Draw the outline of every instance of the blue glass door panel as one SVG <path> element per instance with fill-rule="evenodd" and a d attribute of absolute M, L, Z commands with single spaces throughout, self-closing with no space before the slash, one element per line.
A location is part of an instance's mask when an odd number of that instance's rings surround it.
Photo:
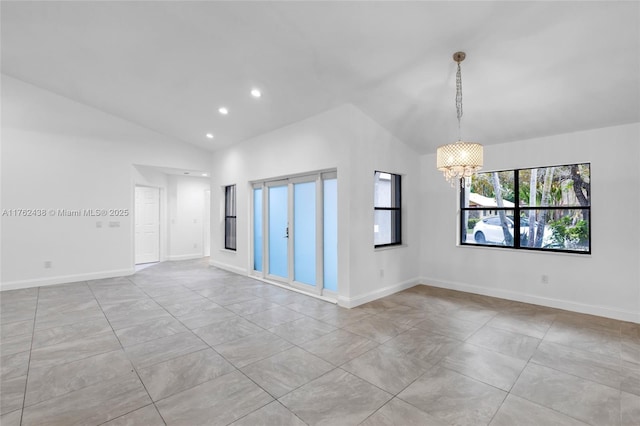
<path fill-rule="evenodd" d="M 269 187 L 269 204 L 268 208 L 269 216 L 268 224 L 269 234 L 269 240 L 268 244 L 269 250 L 269 274 L 288 279 L 288 187 L 284 185 Z"/>
<path fill-rule="evenodd" d="M 262 188 L 254 188 L 253 192 L 254 204 L 253 220 L 254 226 L 254 239 L 253 243 L 254 247 L 254 270 L 262 272 L 263 263 L 263 208 L 262 195 L 263 193 Z"/>
<path fill-rule="evenodd" d="M 316 197 L 315 182 L 294 183 L 294 260 L 294 280 L 297 282 L 315 286 L 316 282 Z"/>

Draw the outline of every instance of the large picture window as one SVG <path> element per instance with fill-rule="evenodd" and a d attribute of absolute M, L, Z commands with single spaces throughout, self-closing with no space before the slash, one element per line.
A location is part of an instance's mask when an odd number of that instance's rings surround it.
<path fill-rule="evenodd" d="M 381 247 L 401 244 L 401 176 L 394 174 L 376 171 L 374 175 L 374 243 L 375 247 Z"/>
<path fill-rule="evenodd" d="M 232 250 L 236 250 L 236 185 L 230 185 L 225 187 L 225 249 Z"/>
<path fill-rule="evenodd" d="M 586 254 L 591 252 L 591 211 L 590 163 L 479 173 L 471 177 L 469 183 L 460 187 L 461 223 L 461 244 L 508 247 L 518 249 L 570 252 Z"/>

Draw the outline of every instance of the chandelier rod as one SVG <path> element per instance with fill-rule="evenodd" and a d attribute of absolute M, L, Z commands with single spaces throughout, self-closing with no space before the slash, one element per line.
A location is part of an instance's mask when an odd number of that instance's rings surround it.
<path fill-rule="evenodd" d="M 456 96 L 455 101 L 457 114 L 459 141 L 463 140 L 462 139 L 461 128 L 461 120 L 463 115 L 462 92 L 462 86 L 461 67 L 460 63 L 465 59 L 466 55 L 464 52 L 456 52 L 453 57 L 457 64 L 456 81 Z"/>

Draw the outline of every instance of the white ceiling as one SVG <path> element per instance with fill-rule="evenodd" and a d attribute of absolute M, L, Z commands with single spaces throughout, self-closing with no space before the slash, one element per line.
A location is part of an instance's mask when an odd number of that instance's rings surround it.
<path fill-rule="evenodd" d="M 457 140 L 455 104 L 455 64 L 451 55 L 461 49 L 468 54 L 462 65 L 464 103 L 463 138 L 487 144 L 497 143 L 640 121 L 640 3 L 636 1 L 499 2 L 495 1 L 407 2 L 37 2 L 1 1 L 2 69 L 3 73 L 189 143 L 216 150 L 300 120 L 344 103 L 351 103 L 421 153 L 435 152 L 436 146 Z M 263 97 L 257 101 L 248 94 L 253 85 L 263 89 Z M 224 104 L 232 111 L 221 117 L 216 110 Z M 216 134 L 213 142 L 204 136 L 209 132 Z"/>

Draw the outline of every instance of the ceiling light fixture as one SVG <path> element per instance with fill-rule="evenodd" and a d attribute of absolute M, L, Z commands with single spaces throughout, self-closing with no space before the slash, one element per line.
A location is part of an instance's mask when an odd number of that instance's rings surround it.
<path fill-rule="evenodd" d="M 259 89 L 255 88 L 254 87 L 251 91 L 251 95 L 255 98 L 260 98 L 261 96 L 261 91 Z"/>
<path fill-rule="evenodd" d="M 214 135 L 210 133 L 207 133 L 206 136 L 208 139 L 213 139 L 214 137 Z"/>
<path fill-rule="evenodd" d="M 457 62 L 456 85 L 456 96 L 455 100 L 456 106 L 458 125 L 458 141 L 454 143 L 443 145 L 437 148 L 437 169 L 442 172 L 446 180 L 455 186 L 456 179 L 461 179 L 469 177 L 476 173 L 483 165 L 483 147 L 480 143 L 462 141 L 461 128 L 461 119 L 463 114 L 462 101 L 462 84 L 460 63 L 465 59 L 466 55 L 464 52 L 456 52 L 453 56 L 454 61 Z"/>
<path fill-rule="evenodd" d="M 227 115 L 229 112 L 227 108 L 225 107 L 220 107 L 218 110 L 220 114 L 225 115 Z"/>

